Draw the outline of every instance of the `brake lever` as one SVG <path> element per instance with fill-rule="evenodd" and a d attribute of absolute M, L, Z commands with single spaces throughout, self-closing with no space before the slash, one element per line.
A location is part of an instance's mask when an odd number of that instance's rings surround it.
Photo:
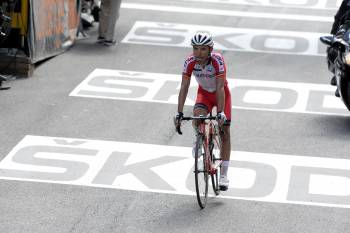
<path fill-rule="evenodd" d="M 182 135 L 181 127 L 179 126 L 177 126 L 176 129 L 177 133 L 181 135 Z"/>
<path fill-rule="evenodd" d="M 176 125 L 176 132 L 181 135 L 182 135 L 181 127 L 180 123 L 177 127 Z M 177 125 L 177 120 L 175 116 L 173 119 L 174 120 L 174 124 Z"/>

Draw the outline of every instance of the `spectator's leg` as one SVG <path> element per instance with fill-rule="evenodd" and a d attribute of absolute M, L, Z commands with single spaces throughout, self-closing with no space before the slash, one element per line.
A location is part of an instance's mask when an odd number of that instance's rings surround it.
<path fill-rule="evenodd" d="M 121 3 L 121 0 L 114 0 L 111 2 L 110 9 L 111 9 L 107 26 L 106 33 L 106 41 L 111 41 L 109 42 L 115 41 L 115 29 L 116 23 L 119 17 L 119 11 Z"/>
<path fill-rule="evenodd" d="M 99 38 L 106 38 L 107 31 L 108 25 L 111 9 L 111 2 L 114 0 L 102 0 L 101 3 L 101 7 L 99 21 Z"/>

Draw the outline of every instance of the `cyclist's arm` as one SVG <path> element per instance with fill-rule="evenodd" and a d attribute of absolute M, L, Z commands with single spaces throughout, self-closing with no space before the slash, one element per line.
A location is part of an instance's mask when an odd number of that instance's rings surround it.
<path fill-rule="evenodd" d="M 216 77 L 216 90 L 217 108 L 217 112 L 222 112 L 224 111 L 225 99 L 224 85 L 225 83 L 225 76 L 226 75 L 222 74 Z"/>
<path fill-rule="evenodd" d="M 341 6 L 340 6 L 338 11 L 334 17 L 334 22 L 331 30 L 331 34 L 336 34 L 336 33 L 339 28 L 339 26 L 344 22 L 340 22 L 344 19 L 343 18 L 349 9 L 350 7 L 348 5 L 350 1 L 348 0 L 346 0 L 342 2 Z"/>
<path fill-rule="evenodd" d="M 178 112 L 183 112 L 183 109 L 188 92 L 188 90 L 190 85 L 190 81 L 191 81 L 190 77 L 183 75 L 182 78 L 181 87 L 178 98 Z"/>

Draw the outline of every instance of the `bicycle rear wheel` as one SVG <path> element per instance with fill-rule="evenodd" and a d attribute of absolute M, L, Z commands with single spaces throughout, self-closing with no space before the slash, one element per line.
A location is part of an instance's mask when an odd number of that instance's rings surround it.
<path fill-rule="evenodd" d="M 208 171 L 206 159 L 206 154 L 204 150 L 203 141 L 201 136 L 199 135 L 197 138 L 195 152 L 195 180 L 196 192 L 197 200 L 199 205 L 202 209 L 205 208 L 206 202 L 207 202 L 208 190 Z"/>
<path fill-rule="evenodd" d="M 215 135 L 215 134 L 211 136 L 210 151 L 211 160 L 214 167 L 216 168 L 216 172 L 213 174 L 211 174 L 212 186 L 215 195 L 220 195 L 219 180 L 221 169 L 221 161 L 222 163 L 221 156 L 221 139 L 220 135 Z"/>

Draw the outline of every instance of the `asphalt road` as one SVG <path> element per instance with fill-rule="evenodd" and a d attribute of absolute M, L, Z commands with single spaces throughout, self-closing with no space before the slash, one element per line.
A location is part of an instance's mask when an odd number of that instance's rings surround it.
<path fill-rule="evenodd" d="M 350 159 L 349 152 L 350 126 L 349 113 L 333 94 L 335 88 L 329 85 L 330 75 L 327 70 L 323 46 L 318 41 L 318 37 L 329 32 L 336 9 L 336 1 L 306 1 L 164 0 L 123 0 L 120 19 L 117 24 L 117 46 L 106 47 L 96 43 L 96 25 L 88 32 L 90 38 L 78 41 L 70 50 L 39 65 L 31 78 L 6 82 L 12 89 L 0 92 L 0 213 L 0 233 L 81 232 L 227 232 L 248 233 L 295 232 L 339 233 L 348 232 L 350 212 Z M 193 136 L 190 124 L 184 124 L 182 137 L 173 130 L 172 119 L 176 111 L 176 99 L 184 59 L 191 51 L 189 39 L 196 30 L 210 31 L 216 38 L 215 48 L 223 54 L 227 63 L 229 83 L 233 99 L 231 137 L 232 148 L 230 176 L 231 186 L 229 191 L 219 197 L 211 197 L 206 208 L 200 211 L 194 195 L 191 149 Z M 186 115 L 191 113 L 195 89 L 193 85 L 185 110 Z"/>

